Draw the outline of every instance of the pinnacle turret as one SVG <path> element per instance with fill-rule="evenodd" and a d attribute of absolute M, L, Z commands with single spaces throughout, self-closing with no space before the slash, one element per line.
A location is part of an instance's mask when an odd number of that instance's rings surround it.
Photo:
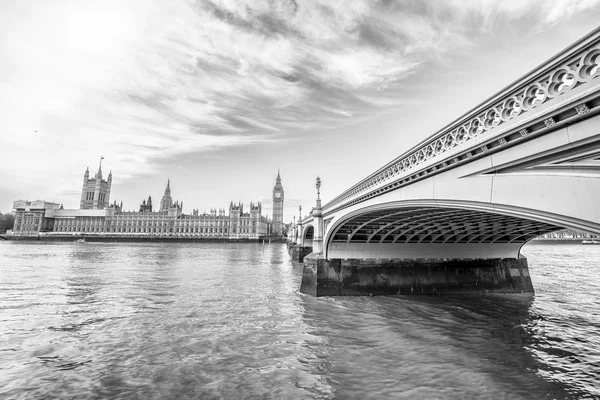
<path fill-rule="evenodd" d="M 96 177 L 101 178 L 102 178 L 102 172 L 101 167 L 102 161 L 104 158 L 105 157 L 101 156 L 99 164 L 99 167 L 98 171 L 96 175 Z"/>

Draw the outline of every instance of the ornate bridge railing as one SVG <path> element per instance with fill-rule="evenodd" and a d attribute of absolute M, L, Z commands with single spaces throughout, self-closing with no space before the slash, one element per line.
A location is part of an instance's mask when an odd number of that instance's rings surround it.
<path fill-rule="evenodd" d="M 430 176 L 502 148 L 558 128 L 584 116 L 600 112 L 600 87 L 586 84 L 600 76 L 600 27 L 566 49 L 419 144 L 370 175 L 323 206 L 324 214 L 355 204 Z M 563 100 L 569 98 L 568 103 Z"/>

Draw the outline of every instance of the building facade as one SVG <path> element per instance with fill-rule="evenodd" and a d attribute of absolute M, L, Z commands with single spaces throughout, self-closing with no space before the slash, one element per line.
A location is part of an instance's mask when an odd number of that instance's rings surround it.
<path fill-rule="evenodd" d="M 62 208 L 59 204 L 39 200 L 35 201 L 18 200 L 13 203 L 13 208 L 15 211 L 15 218 L 13 230 L 13 234 L 25 236 L 36 236 L 41 232 L 51 232 L 53 229 L 53 225 L 54 221 L 50 218 L 46 217 L 47 213 L 51 213 Z"/>
<path fill-rule="evenodd" d="M 240 203 L 236 205 L 231 202 L 229 212 L 229 231 L 231 237 L 240 238 L 251 238 L 263 236 L 267 236 L 268 232 L 268 223 L 267 218 L 262 216 L 262 207 L 260 203 L 256 204 L 250 203 L 250 207 L 249 212 L 245 213 L 243 204 Z"/>
<path fill-rule="evenodd" d="M 279 236 L 283 235 L 283 213 L 284 191 L 281 183 L 281 179 L 279 171 L 276 179 L 276 183 L 273 189 L 273 216 L 272 220 L 273 228 L 272 232 L 274 236 Z"/>
<path fill-rule="evenodd" d="M 172 201 L 169 180 L 158 211 L 153 211 L 151 196 L 143 201 L 138 211 L 124 211 L 122 205 L 115 201 L 110 205 L 98 201 L 94 206 L 92 196 L 78 209 L 64 209 L 60 204 L 41 201 L 15 201 L 13 205 L 16 214 L 13 232 L 14 236 L 75 236 L 146 237 L 201 238 L 226 239 L 257 239 L 269 235 L 270 223 L 267 217 L 262 215 L 262 205 L 251 203 L 248 212 L 244 212 L 244 205 L 231 203 L 228 216 L 225 209 L 211 209 L 209 213 L 199 213 L 197 209 L 190 214 L 183 213 L 183 203 Z M 84 179 L 83 193 L 88 193 L 89 181 L 102 182 L 100 168 L 94 179 Z M 108 188 L 104 193 L 110 193 L 110 182 L 113 176 L 109 175 Z"/>

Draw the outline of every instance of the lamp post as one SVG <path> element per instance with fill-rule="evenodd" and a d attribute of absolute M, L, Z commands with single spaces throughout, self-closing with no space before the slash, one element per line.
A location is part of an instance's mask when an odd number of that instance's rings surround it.
<path fill-rule="evenodd" d="M 317 195 L 317 199 L 320 200 L 320 194 L 321 180 L 319 176 L 318 175 L 316 181 Z"/>
<path fill-rule="evenodd" d="M 302 208 L 300 204 L 299 209 L 299 215 L 297 229 L 298 233 L 296 241 L 296 244 L 300 246 L 303 246 L 303 234 L 302 227 L 301 210 Z"/>
<path fill-rule="evenodd" d="M 313 242 L 313 253 L 319 254 L 323 254 L 323 236 L 324 230 L 322 214 L 320 194 L 321 180 L 319 176 L 317 176 L 316 183 L 317 195 L 316 206 L 313 210 L 313 214 L 315 227 Z"/>

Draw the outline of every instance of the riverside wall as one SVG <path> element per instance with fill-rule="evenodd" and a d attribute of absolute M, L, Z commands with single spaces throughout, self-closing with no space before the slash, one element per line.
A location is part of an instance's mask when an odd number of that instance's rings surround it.
<path fill-rule="evenodd" d="M 225 238 L 219 237 L 211 238 L 176 236 L 126 236 L 96 235 L 92 236 L 86 235 L 58 235 L 20 236 L 6 235 L 4 239 L 15 241 L 32 241 L 55 242 L 72 242 L 83 238 L 87 242 L 144 242 L 167 243 L 234 243 L 238 242 L 255 243 L 270 243 L 285 242 L 285 240 L 279 237 L 242 238 Z"/>

